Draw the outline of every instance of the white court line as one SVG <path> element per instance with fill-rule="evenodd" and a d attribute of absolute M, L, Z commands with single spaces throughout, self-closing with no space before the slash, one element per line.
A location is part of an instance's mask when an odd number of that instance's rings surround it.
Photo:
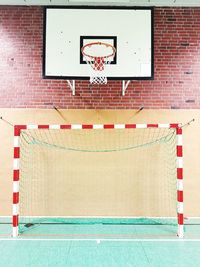
<path fill-rule="evenodd" d="M 0 241 L 77 241 L 75 242 L 84 241 L 94 241 L 99 243 L 100 242 L 200 242 L 200 239 L 186 239 L 182 238 L 172 239 L 51 239 L 53 238 L 45 239 L 34 238 L 36 239 L 30 238 L 23 239 L 13 238 L 1 238 Z"/>

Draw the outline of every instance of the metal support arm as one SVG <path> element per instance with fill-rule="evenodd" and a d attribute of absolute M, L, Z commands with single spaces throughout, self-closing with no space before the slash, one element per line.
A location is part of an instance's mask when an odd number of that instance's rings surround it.
<path fill-rule="evenodd" d="M 67 80 L 67 82 L 72 92 L 72 95 L 75 95 L 75 80 Z"/>
<path fill-rule="evenodd" d="M 126 95 L 125 94 L 126 89 L 127 89 L 130 82 L 130 80 L 127 81 L 123 80 L 122 83 L 122 96 Z"/>

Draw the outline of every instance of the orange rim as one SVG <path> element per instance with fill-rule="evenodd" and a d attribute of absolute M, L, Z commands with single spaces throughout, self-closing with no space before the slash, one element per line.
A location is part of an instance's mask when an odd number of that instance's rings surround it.
<path fill-rule="evenodd" d="M 83 55 L 92 59 L 96 58 L 96 57 L 100 58 L 104 58 L 105 59 L 111 57 L 113 57 L 115 55 L 116 51 L 115 47 L 110 44 L 102 42 L 91 42 L 93 43 L 89 43 L 85 45 L 81 48 L 81 51 Z M 84 49 L 87 47 L 92 46 L 94 45 L 103 45 L 107 47 L 111 47 L 113 51 L 113 53 L 105 56 L 92 56 L 84 52 Z"/>

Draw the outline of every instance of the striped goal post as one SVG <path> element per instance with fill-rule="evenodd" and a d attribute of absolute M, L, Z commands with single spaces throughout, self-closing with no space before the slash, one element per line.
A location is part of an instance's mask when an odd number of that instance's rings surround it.
<path fill-rule="evenodd" d="M 13 171 L 13 203 L 12 226 L 12 237 L 18 237 L 19 215 L 19 191 L 20 169 L 20 135 L 22 130 L 35 129 L 63 129 L 68 130 L 73 129 L 73 130 L 96 129 L 96 130 L 103 129 L 117 129 L 152 128 L 171 128 L 175 129 L 176 133 L 176 153 L 177 167 L 176 165 L 177 173 L 177 215 L 178 229 L 177 234 L 181 239 L 184 235 L 184 226 L 183 203 L 183 157 L 182 134 L 182 129 L 179 123 L 168 123 L 166 124 L 76 124 L 54 125 L 14 125 L 14 148 Z"/>

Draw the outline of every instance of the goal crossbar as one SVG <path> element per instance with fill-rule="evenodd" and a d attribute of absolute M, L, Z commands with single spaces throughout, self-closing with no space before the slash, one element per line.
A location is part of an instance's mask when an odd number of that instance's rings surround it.
<path fill-rule="evenodd" d="M 19 225 L 19 200 L 20 202 L 19 195 L 20 167 L 20 138 L 21 132 L 25 130 L 40 129 L 47 129 L 77 130 L 92 129 L 96 130 L 107 129 L 130 129 L 161 128 L 174 129 L 176 134 L 176 163 L 177 195 L 177 221 L 178 227 L 177 234 L 180 238 L 184 236 L 184 227 L 183 204 L 183 157 L 182 134 L 182 129 L 179 123 L 168 123 L 164 124 L 158 123 L 160 124 L 62 124 L 60 125 L 56 124 L 48 125 L 44 124 L 36 125 L 14 125 L 14 148 L 13 171 L 13 203 L 12 226 L 13 229 L 12 234 L 13 237 L 17 237 L 19 233 L 18 229 Z"/>

